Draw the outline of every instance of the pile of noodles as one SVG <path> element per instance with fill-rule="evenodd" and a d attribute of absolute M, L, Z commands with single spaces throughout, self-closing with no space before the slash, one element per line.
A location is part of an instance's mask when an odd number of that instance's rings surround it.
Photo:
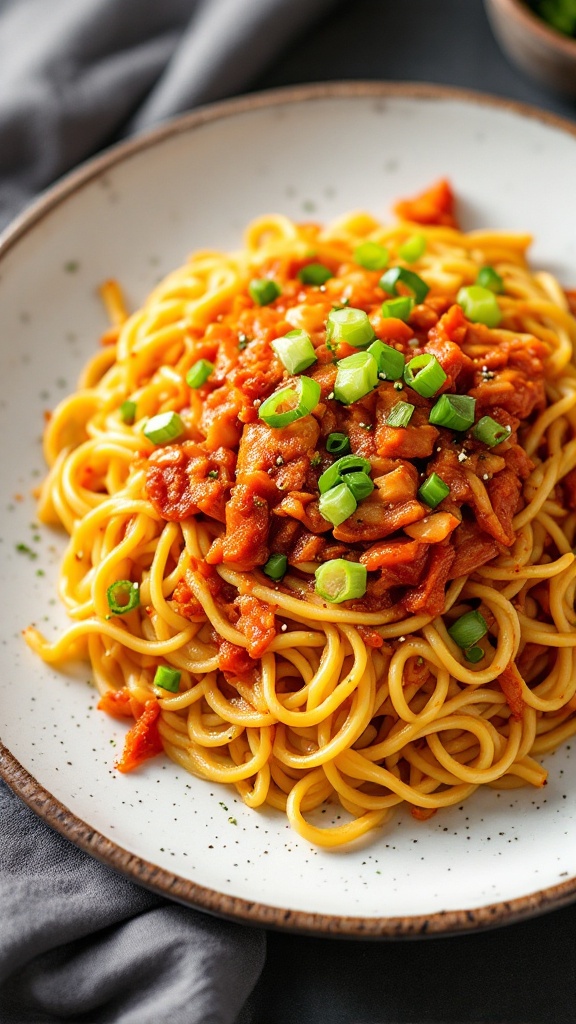
<path fill-rule="evenodd" d="M 539 760 L 576 732 L 576 616 L 574 611 L 576 507 L 570 475 L 576 468 L 576 373 L 573 360 L 576 327 L 565 292 L 549 273 L 531 273 L 525 258 L 529 237 L 493 231 L 464 233 L 451 223 L 424 223 L 417 206 L 392 226 L 383 226 L 366 213 L 355 213 L 327 226 L 297 224 L 281 215 L 263 217 L 247 226 L 244 249 L 235 253 L 199 252 L 155 289 L 139 311 L 127 317 L 117 286 L 110 282 L 102 289 L 114 322 L 73 393 L 54 410 L 45 431 L 45 455 L 50 468 L 38 502 L 41 521 L 62 524 L 70 538 L 60 571 L 59 592 L 73 623 L 52 643 L 31 626 L 25 632 L 28 643 L 45 661 L 57 663 L 81 656 L 88 659 L 100 694 L 122 694 L 123 701 L 104 700 L 104 708 L 136 716 L 144 757 L 160 750 L 197 777 L 234 785 L 248 807 L 270 806 L 285 812 L 296 831 L 314 844 L 342 845 L 380 825 L 403 802 L 420 818 L 467 799 L 479 786 L 543 786 L 547 775 Z M 291 289 L 291 326 L 308 328 L 318 345 L 328 293 L 334 301 L 358 298 L 363 269 L 353 264 L 357 244 L 370 239 L 388 248 L 392 258 L 415 230 L 425 237 L 425 250 L 412 267 L 430 286 L 430 296 L 456 296 L 460 287 L 474 283 L 479 267 L 490 264 L 503 279 L 501 336 L 532 336 L 545 344 L 545 404 L 519 426 L 518 441 L 533 463 L 513 525 L 515 541 L 486 564 L 447 583 L 442 614 L 406 613 L 400 605 L 331 604 L 314 591 L 314 564 L 291 565 L 281 582 L 270 581 L 259 566 L 247 571 L 225 561 L 209 566 L 205 557 L 224 525 L 201 513 L 170 520 L 161 515 L 146 490 L 147 461 L 156 448 L 141 431 L 148 418 L 167 410 L 178 410 L 190 439 L 203 441 L 199 427 L 206 392 L 189 389 L 185 373 L 202 354 L 211 324 L 232 323 L 237 310 L 248 308 L 248 284 L 254 277 L 272 277 L 283 285 L 310 258 L 336 269 L 314 301 L 313 289 Z M 222 667 L 222 648 L 245 651 L 249 642 L 230 609 L 235 596 L 248 595 L 272 609 L 275 633 L 248 673 Z M 448 634 L 448 626 L 467 610 L 480 608 L 489 627 L 480 663 L 471 664 Z M 111 615 L 106 593 L 117 579 L 139 583 L 139 606 L 125 615 Z M 171 693 L 153 683 L 158 664 L 180 670 L 179 691 Z M 310 812 L 329 801 L 340 822 L 324 829 L 310 822 Z M 128 398 L 137 404 L 135 423 L 124 423 L 119 409 Z"/>

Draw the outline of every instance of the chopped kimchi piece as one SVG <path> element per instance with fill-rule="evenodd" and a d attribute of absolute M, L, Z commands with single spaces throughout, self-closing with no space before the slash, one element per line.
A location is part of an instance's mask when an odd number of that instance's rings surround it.
<path fill-rule="evenodd" d="M 518 670 L 514 661 L 511 661 L 503 672 L 498 678 L 499 684 L 506 698 L 507 703 L 515 720 L 521 720 L 525 706 L 525 704 L 522 694 L 522 678 Z"/>
<path fill-rule="evenodd" d="M 117 690 L 110 690 L 102 695 L 97 705 L 97 710 L 102 710 L 111 716 L 117 718 L 138 718 L 142 711 L 142 705 L 134 699 L 127 687 L 121 689 Z"/>
<path fill-rule="evenodd" d="M 161 753 L 163 748 L 158 728 L 158 719 L 160 712 L 160 708 L 156 700 L 150 700 L 145 705 L 142 713 L 126 736 L 124 749 L 121 756 L 114 766 L 123 773 L 130 772 L 145 761 Z"/>
<path fill-rule="evenodd" d="M 458 226 L 455 216 L 455 199 L 449 182 L 445 179 L 441 179 L 425 191 L 410 199 L 401 200 L 394 205 L 394 213 L 401 219 L 429 225 L 435 224 L 457 228 Z"/>

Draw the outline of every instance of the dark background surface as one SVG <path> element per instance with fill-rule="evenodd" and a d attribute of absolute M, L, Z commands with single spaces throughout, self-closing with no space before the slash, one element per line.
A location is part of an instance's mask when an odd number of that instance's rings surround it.
<path fill-rule="evenodd" d="M 422 940 L 384 941 L 370 944 L 269 933 L 267 965 L 251 1000 L 258 1024 L 441 1024 L 576 1024 L 576 907 L 571 907 L 490 932 Z M 309 82 L 343 80 L 408 81 L 431 82 L 476 90 L 529 103 L 576 121 L 576 102 L 549 94 L 509 64 L 494 39 L 481 0 L 346 0 L 287 52 L 254 85 L 259 90 Z"/>

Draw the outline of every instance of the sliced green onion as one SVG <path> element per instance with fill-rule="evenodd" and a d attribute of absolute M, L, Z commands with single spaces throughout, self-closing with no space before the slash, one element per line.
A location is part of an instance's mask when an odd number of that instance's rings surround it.
<path fill-rule="evenodd" d="M 365 311 L 352 307 L 345 307 L 331 310 L 328 315 L 326 329 L 326 342 L 346 342 L 352 346 L 362 348 L 369 344 L 375 337 L 373 328 Z"/>
<path fill-rule="evenodd" d="M 311 263 L 301 268 L 297 275 L 302 283 L 315 286 L 322 286 L 328 280 L 334 276 L 333 272 L 327 267 L 320 263 Z"/>
<path fill-rule="evenodd" d="M 377 339 L 368 347 L 367 352 L 374 357 L 377 363 L 379 375 L 383 375 L 389 380 L 398 380 L 403 376 L 405 364 L 405 358 L 403 354 L 394 348 Z"/>
<path fill-rule="evenodd" d="M 292 374 L 298 374 L 313 364 L 318 359 L 309 336 L 303 329 L 296 329 L 283 336 L 272 341 L 271 346 L 274 351 L 288 372 Z"/>
<path fill-rule="evenodd" d="M 395 404 L 387 415 L 385 421 L 386 425 L 397 428 L 406 427 L 409 423 L 414 411 L 414 407 L 412 404 L 402 401 Z"/>
<path fill-rule="evenodd" d="M 325 562 L 315 571 L 315 590 L 322 597 L 331 603 L 340 603 L 344 601 L 363 597 L 366 591 L 367 579 L 367 571 L 364 565 L 339 558 Z"/>
<path fill-rule="evenodd" d="M 474 646 L 488 631 L 488 626 L 483 616 L 477 611 L 470 611 L 463 615 L 448 628 L 448 633 L 452 639 L 458 646 L 464 650 L 468 650 Z"/>
<path fill-rule="evenodd" d="M 202 386 L 208 379 L 211 374 L 214 370 L 214 364 L 205 359 L 200 359 L 191 366 L 186 375 L 186 382 L 191 389 L 196 389 Z"/>
<path fill-rule="evenodd" d="M 363 457 L 354 455 L 349 455 L 339 459 L 330 466 L 320 477 L 318 481 L 318 486 L 320 493 L 326 492 L 337 485 L 343 482 L 346 474 L 350 472 L 360 471 L 366 474 L 370 474 L 371 470 L 371 462 Z"/>
<path fill-rule="evenodd" d="M 132 400 L 126 400 L 121 403 L 119 411 L 121 420 L 127 425 L 131 425 L 135 422 L 137 407 L 136 402 Z"/>
<path fill-rule="evenodd" d="M 355 248 L 353 255 L 354 261 L 359 265 L 366 269 L 375 271 L 384 269 L 388 265 L 389 257 L 389 253 L 387 248 L 377 243 L 370 241 L 366 241 Z"/>
<path fill-rule="evenodd" d="M 487 265 L 480 268 L 477 275 L 475 283 L 476 285 L 498 294 L 504 292 L 504 281 L 500 274 L 492 267 Z"/>
<path fill-rule="evenodd" d="M 155 444 L 160 444 L 174 440 L 180 436 L 185 430 L 184 424 L 180 416 L 175 412 L 165 412 L 156 415 L 147 420 L 143 427 L 143 432 L 146 437 Z"/>
<path fill-rule="evenodd" d="M 422 234 L 415 234 L 407 239 L 399 248 L 399 254 L 401 258 L 410 263 L 414 262 L 422 256 L 426 249 L 426 237 Z"/>
<path fill-rule="evenodd" d="M 283 427 L 311 413 L 318 403 L 321 392 L 320 386 L 315 379 L 305 376 L 299 376 L 294 384 L 283 388 L 273 394 L 262 403 L 258 411 L 258 417 L 272 427 Z"/>
<path fill-rule="evenodd" d="M 256 304 L 262 306 L 270 304 L 281 295 L 281 288 L 276 282 L 268 278 L 254 279 L 250 281 L 248 288 L 250 296 Z"/>
<path fill-rule="evenodd" d="M 343 481 L 352 493 L 357 502 L 359 502 L 368 496 L 374 489 L 374 484 L 371 478 L 364 472 L 357 472 L 350 472 L 345 474 Z"/>
<path fill-rule="evenodd" d="M 476 663 L 480 661 L 484 657 L 485 653 L 483 649 L 479 646 L 475 646 L 465 651 L 465 659 L 472 663 Z"/>
<path fill-rule="evenodd" d="M 140 601 L 139 588 L 139 584 L 128 580 L 119 580 L 109 586 L 106 593 L 108 606 L 112 614 L 117 615 L 122 615 L 132 611 L 139 606 Z"/>
<path fill-rule="evenodd" d="M 350 442 L 348 437 L 346 434 L 338 432 L 329 433 L 326 443 L 326 449 L 329 454 L 340 455 L 346 455 L 350 450 Z"/>
<path fill-rule="evenodd" d="M 489 416 L 484 416 L 478 422 L 473 429 L 472 433 L 475 439 L 486 444 L 489 447 L 494 447 L 510 437 L 512 430 L 509 425 L 502 425 Z"/>
<path fill-rule="evenodd" d="M 433 397 L 448 377 L 436 357 L 430 353 L 424 353 L 411 359 L 404 369 L 404 379 L 407 384 L 420 395 L 426 397 Z"/>
<path fill-rule="evenodd" d="M 414 297 L 417 304 L 422 303 L 426 297 L 429 291 L 428 285 L 414 272 L 402 267 L 394 267 L 386 271 L 379 281 L 379 285 L 385 293 L 394 296 L 400 294 L 396 288 L 400 281 L 409 291 Z"/>
<path fill-rule="evenodd" d="M 475 285 L 460 288 L 457 295 L 457 302 L 461 307 L 467 319 L 473 322 L 481 323 L 491 328 L 497 327 L 501 320 L 502 315 L 494 292 L 486 288 Z"/>
<path fill-rule="evenodd" d="M 440 476 L 433 472 L 423 483 L 418 491 L 418 497 L 431 508 L 436 508 L 439 503 L 450 494 L 450 488 Z"/>
<path fill-rule="evenodd" d="M 407 321 L 415 305 L 415 299 L 411 296 L 401 296 L 386 301 L 381 304 L 381 311 L 383 318 L 395 318 L 403 321 Z"/>
<path fill-rule="evenodd" d="M 154 685 L 161 688 L 174 693 L 178 693 L 181 675 L 181 671 L 174 669 L 170 667 L 161 665 L 157 667 L 153 681 Z"/>
<path fill-rule="evenodd" d="M 262 570 L 269 578 L 275 581 L 279 581 L 282 580 L 287 570 L 287 556 L 284 554 L 276 553 L 271 555 L 263 567 Z"/>
<path fill-rule="evenodd" d="M 467 430 L 474 422 L 476 401 L 473 397 L 466 395 L 443 394 L 433 407 L 429 415 L 429 423 L 459 431 Z"/>
<path fill-rule="evenodd" d="M 352 492 L 345 483 L 341 483 L 320 495 L 318 506 L 320 513 L 324 518 L 335 526 L 345 521 L 356 510 L 357 502 Z"/>
<path fill-rule="evenodd" d="M 358 352 L 344 358 L 337 363 L 337 374 L 334 389 L 334 395 L 336 399 L 346 404 L 351 404 L 368 394 L 378 383 L 378 364 L 372 355 L 367 352 Z"/>

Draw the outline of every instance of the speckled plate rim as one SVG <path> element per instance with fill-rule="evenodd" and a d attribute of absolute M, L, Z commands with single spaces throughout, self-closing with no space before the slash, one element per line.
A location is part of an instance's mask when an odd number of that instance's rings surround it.
<path fill-rule="evenodd" d="M 167 871 L 117 845 L 77 816 L 39 783 L 0 741 L 0 776 L 19 797 L 53 829 L 102 863 L 158 894 L 215 915 L 248 924 L 318 936 L 365 939 L 421 937 L 469 932 L 514 923 L 560 908 L 576 901 L 576 877 L 521 897 L 476 908 L 397 917 L 355 917 L 290 910 L 224 894 Z M 331 82 L 266 91 L 212 104 L 169 121 L 143 135 L 114 146 L 74 170 L 45 192 L 10 224 L 0 236 L 0 262 L 13 247 L 44 218 L 78 190 L 116 166 L 178 134 L 189 133 L 209 123 L 261 108 L 325 99 L 350 98 L 440 100 L 466 102 L 481 107 L 506 110 L 553 127 L 576 138 L 576 126 L 563 118 L 523 103 L 469 90 L 421 83 Z"/>

